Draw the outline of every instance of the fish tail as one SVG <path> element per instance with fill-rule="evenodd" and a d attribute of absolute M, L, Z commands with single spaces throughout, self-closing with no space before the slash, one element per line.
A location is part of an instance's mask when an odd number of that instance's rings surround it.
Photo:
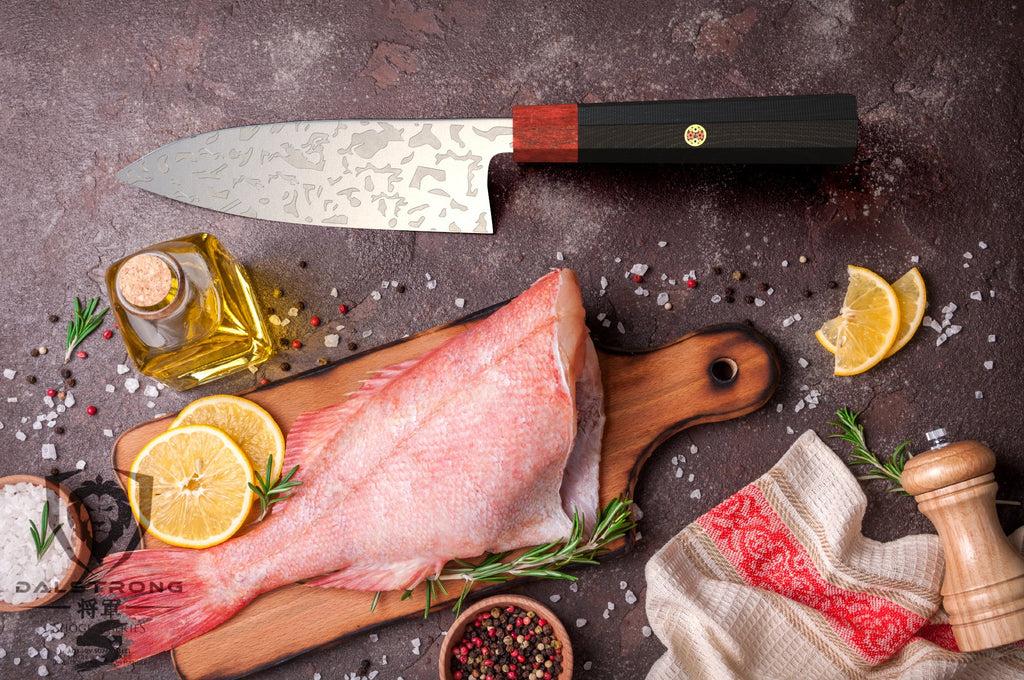
<path fill-rule="evenodd" d="M 138 623 L 125 630 L 125 637 L 129 645 L 114 666 L 121 667 L 173 648 L 214 628 L 243 607 L 254 595 L 236 587 L 209 568 L 203 554 L 189 550 L 157 549 L 113 554 L 107 557 L 89 580 L 103 594 L 112 595 L 120 600 L 119 611 Z"/>

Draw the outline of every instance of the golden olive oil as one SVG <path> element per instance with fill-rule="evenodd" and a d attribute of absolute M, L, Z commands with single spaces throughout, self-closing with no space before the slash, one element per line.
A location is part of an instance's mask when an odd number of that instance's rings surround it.
<path fill-rule="evenodd" d="M 139 371 L 177 390 L 185 390 L 261 363 L 271 356 L 273 349 L 252 286 L 244 269 L 211 234 L 199 233 L 154 245 L 119 261 L 107 269 L 106 280 L 112 308 L 129 354 Z"/>

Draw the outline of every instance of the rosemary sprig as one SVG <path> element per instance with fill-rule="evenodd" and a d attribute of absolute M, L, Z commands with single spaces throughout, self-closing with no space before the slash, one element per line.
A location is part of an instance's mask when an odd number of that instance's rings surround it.
<path fill-rule="evenodd" d="M 535 547 L 505 562 L 511 553 L 489 554 L 476 564 L 457 559 L 452 561 L 459 566 L 443 569 L 427 578 L 424 612 L 424 618 L 428 615 L 432 604 L 442 595 L 447 595 L 443 581 L 462 581 L 462 590 L 453 607 L 453 611 L 459 612 L 475 583 L 504 583 L 518 577 L 550 578 L 576 581 L 578 577 L 560 571 L 565 566 L 585 564 L 597 564 L 596 558 L 609 550 L 608 546 L 623 537 L 634 528 L 631 510 L 632 501 L 622 496 L 610 501 L 600 512 L 589 539 L 584 536 L 584 518 L 579 512 L 574 511 L 570 533 L 567 538 Z M 401 597 L 404 601 L 412 596 L 412 590 L 406 590 Z M 380 598 L 374 597 L 373 607 Z"/>
<path fill-rule="evenodd" d="M 259 472 L 255 472 L 257 484 L 247 484 L 256 494 L 261 506 L 261 512 L 256 522 L 264 519 L 271 505 L 277 502 L 291 497 L 294 492 L 288 493 L 291 489 L 302 484 L 303 482 L 291 479 L 297 471 L 299 466 L 295 466 L 284 476 L 272 481 L 271 477 L 273 461 L 273 454 L 268 456 L 265 475 L 261 476 Z"/>
<path fill-rule="evenodd" d="M 45 501 L 43 506 L 40 527 L 36 526 L 34 521 L 30 520 L 30 530 L 36 551 L 37 560 L 41 559 L 51 545 L 63 523 L 58 523 L 51 533 L 48 533 L 49 527 L 49 502 Z"/>
<path fill-rule="evenodd" d="M 73 351 L 84 339 L 101 325 L 103 317 L 109 308 L 104 308 L 101 312 L 95 313 L 101 298 L 95 297 L 89 300 L 83 308 L 78 297 L 76 296 L 74 306 L 74 316 L 67 326 L 65 364 L 69 361 Z"/>
<path fill-rule="evenodd" d="M 868 448 L 865 437 L 863 425 L 856 421 L 861 412 L 854 412 L 847 408 L 843 408 L 837 411 L 837 421 L 830 421 L 829 424 L 839 428 L 840 432 L 830 435 L 831 438 L 837 438 L 851 443 L 853 447 L 851 465 L 867 465 L 871 469 L 857 478 L 861 480 L 870 480 L 875 479 L 890 482 L 889 492 L 910 496 L 901 486 L 901 474 L 910 455 L 907 449 L 911 441 L 905 441 L 899 444 L 887 460 L 883 460 Z"/>

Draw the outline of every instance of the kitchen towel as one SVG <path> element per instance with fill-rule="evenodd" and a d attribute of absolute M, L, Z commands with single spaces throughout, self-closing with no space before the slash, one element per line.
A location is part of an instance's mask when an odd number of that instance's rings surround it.
<path fill-rule="evenodd" d="M 850 469 L 812 430 L 804 433 L 770 471 L 695 521 L 667 543 L 647 564 L 647 611 L 651 627 L 668 649 L 648 673 L 647 680 L 812 678 L 816 680 L 866 678 L 998 680 L 1024 677 L 1024 645 L 1018 644 L 975 653 L 959 653 L 941 607 L 940 590 L 944 567 L 940 543 L 936 535 L 914 535 L 883 544 L 860 534 L 867 499 Z M 907 513 L 916 512 L 914 502 L 908 498 Z"/>

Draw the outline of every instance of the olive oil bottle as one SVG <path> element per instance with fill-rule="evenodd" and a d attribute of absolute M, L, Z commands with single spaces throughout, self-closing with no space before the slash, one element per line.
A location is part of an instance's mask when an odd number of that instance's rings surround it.
<path fill-rule="evenodd" d="M 139 371 L 177 390 L 185 390 L 261 363 L 271 356 L 273 349 L 246 271 L 211 234 L 199 233 L 154 245 L 119 261 L 107 269 L 106 280 L 112 308 L 129 354 Z"/>

